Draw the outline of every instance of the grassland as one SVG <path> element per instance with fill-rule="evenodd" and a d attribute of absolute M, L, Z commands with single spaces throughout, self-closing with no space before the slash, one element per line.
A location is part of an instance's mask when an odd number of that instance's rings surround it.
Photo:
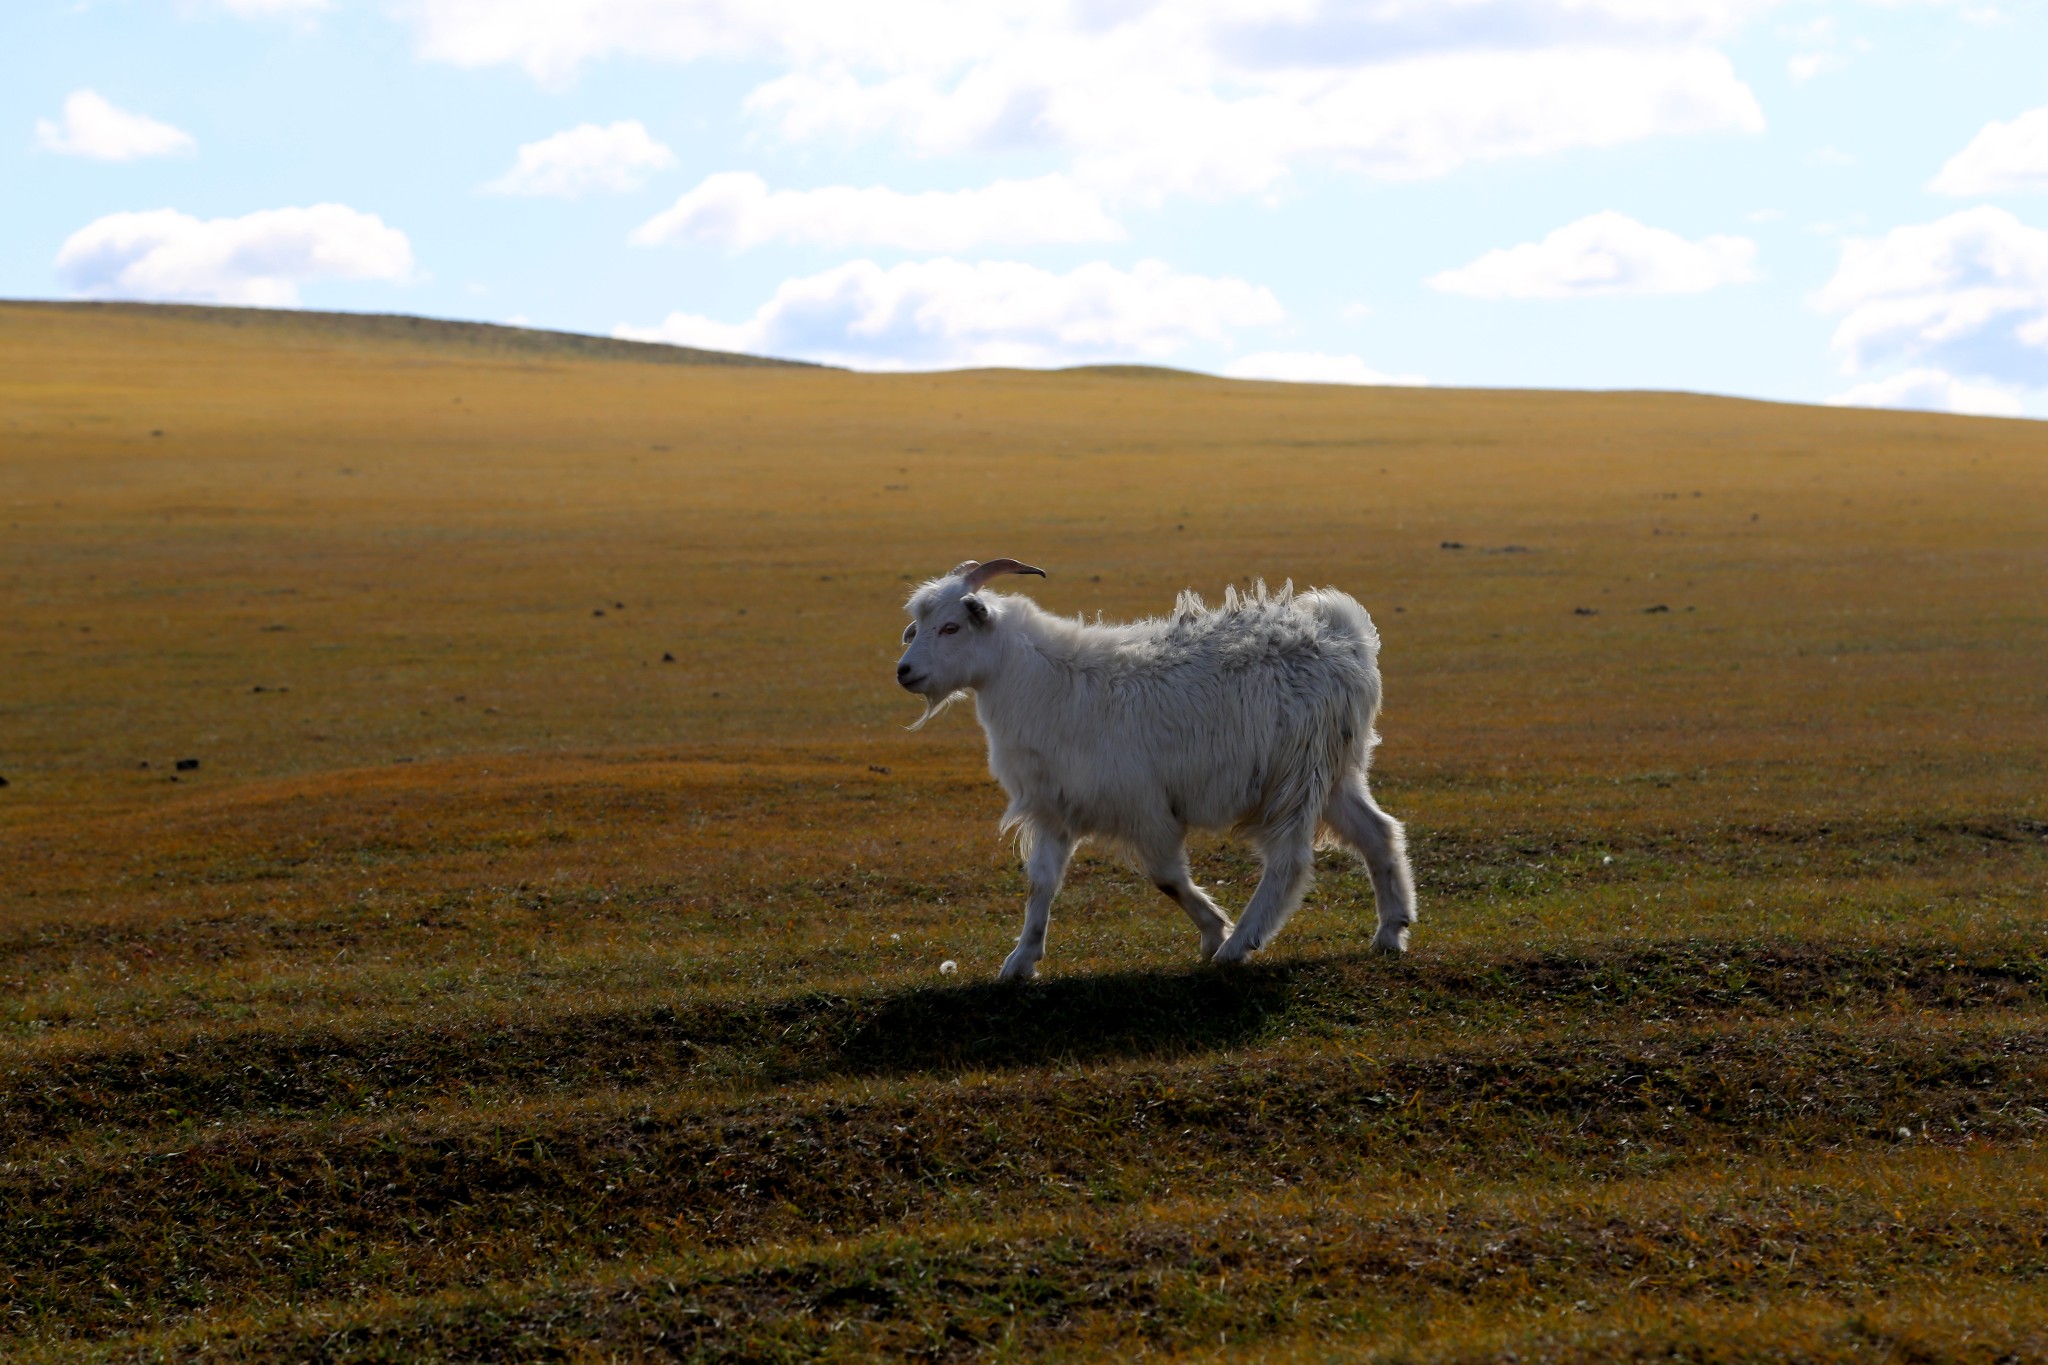
<path fill-rule="evenodd" d="M 2048 1358 L 2048 593 L 2048 426 L 1679 396 L 1296 388 L 1142 371 L 866 376 L 324 317 L 0 305 L 0 1271 L 0 1357 L 55 1360 L 793 1359 L 2004 1360 Z M 996 988 L 1023 890 L 966 714 L 917 735 L 890 677 L 905 585 L 970 556 L 1043 563 L 1048 606 L 1123 617 L 1250 574 L 1349 587 L 1382 625 L 1389 703 L 1375 788 L 1412 829 L 1424 917 L 1405 962 L 1369 959 L 1370 888 L 1336 857 L 1267 963 L 1228 975 L 1194 967 L 1192 932 L 1127 869 L 1084 855 L 1058 908 L 1043 983 Z M 1203 845 L 1200 875 L 1234 905 L 1256 870 L 1234 846 Z"/>

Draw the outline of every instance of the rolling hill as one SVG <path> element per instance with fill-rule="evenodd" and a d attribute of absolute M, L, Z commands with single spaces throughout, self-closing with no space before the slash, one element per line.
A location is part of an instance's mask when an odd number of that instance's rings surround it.
<path fill-rule="evenodd" d="M 217 309 L 0 303 L 0 1270 L 8 1290 L 0 1354 L 28 1360 L 1049 1358 L 2004 1360 L 2045 1354 L 2048 903 L 2048 424 L 1660 395 L 1288 386 L 1127 368 L 874 375 L 471 324 Z M 1253 577 L 1346 587 L 1379 622 L 1388 700 L 1374 787 L 1411 829 L 1423 917 L 1405 961 L 1372 960 L 1367 880 L 1335 855 L 1269 961 L 1237 974 L 1198 968 L 1186 924 L 1127 868 L 1083 855 L 1056 910 L 1044 981 L 1017 991 L 992 985 L 1023 891 L 965 710 L 918 734 L 891 675 L 906 590 L 966 557 L 1044 564 L 1041 602 L 1114 620 Z M 1233 909 L 1257 871 L 1239 845 L 1205 841 L 1196 873 Z"/>

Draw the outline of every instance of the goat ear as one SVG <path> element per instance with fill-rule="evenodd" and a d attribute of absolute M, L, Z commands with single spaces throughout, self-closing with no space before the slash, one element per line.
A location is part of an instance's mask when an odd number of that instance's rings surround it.
<path fill-rule="evenodd" d="M 991 615 L 989 607 L 978 596 L 968 595 L 960 599 L 972 624 L 978 627 L 986 625 Z"/>

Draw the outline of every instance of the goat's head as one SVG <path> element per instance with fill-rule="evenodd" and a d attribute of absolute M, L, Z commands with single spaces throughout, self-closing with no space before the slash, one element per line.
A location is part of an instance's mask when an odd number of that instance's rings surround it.
<path fill-rule="evenodd" d="M 907 647 L 895 671 L 900 686 L 926 699 L 926 712 L 912 729 L 922 725 L 965 689 L 983 685 L 996 661 L 995 627 L 1001 608 L 979 592 L 988 579 L 1008 573 L 1045 575 L 1044 571 L 1007 558 L 986 562 L 966 561 L 944 577 L 927 582 L 914 591 L 906 607 L 911 619 L 902 636 Z"/>

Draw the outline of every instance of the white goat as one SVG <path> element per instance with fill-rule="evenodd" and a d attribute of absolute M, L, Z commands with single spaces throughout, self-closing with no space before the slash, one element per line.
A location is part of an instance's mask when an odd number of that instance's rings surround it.
<path fill-rule="evenodd" d="M 1181 593 L 1171 617 L 1113 626 L 1053 617 L 1027 598 L 980 591 L 997 574 L 1045 574 L 1012 559 L 966 563 L 912 592 L 897 682 L 926 701 L 922 724 L 970 690 L 989 745 L 991 771 L 1010 799 L 1001 827 L 1017 830 L 1031 886 L 1022 933 L 999 973 L 1003 979 L 1030 978 L 1042 958 L 1050 908 L 1078 842 L 1098 838 L 1124 851 L 1195 922 L 1204 960 L 1238 962 L 1272 941 L 1307 890 L 1318 831 L 1334 835 L 1364 856 L 1379 909 L 1375 948 L 1403 952 L 1416 911 L 1403 827 L 1374 804 L 1366 779 L 1380 697 L 1377 632 L 1363 607 L 1343 592 L 1227 588 L 1222 607 L 1210 611 L 1193 592 Z M 1190 875 L 1184 838 L 1189 829 L 1232 829 L 1250 836 L 1263 860 L 1263 875 L 1236 928 Z"/>

